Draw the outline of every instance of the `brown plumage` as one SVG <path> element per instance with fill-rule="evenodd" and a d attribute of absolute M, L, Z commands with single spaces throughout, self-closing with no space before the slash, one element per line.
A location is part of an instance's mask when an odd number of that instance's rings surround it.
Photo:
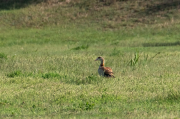
<path fill-rule="evenodd" d="M 104 65 L 105 61 L 103 57 L 99 57 L 94 61 L 99 61 L 97 60 L 101 61 L 101 63 L 99 67 L 98 72 L 100 76 L 109 77 L 113 77 L 116 78 L 113 76 L 113 72 L 111 68 L 109 67 L 105 67 Z"/>

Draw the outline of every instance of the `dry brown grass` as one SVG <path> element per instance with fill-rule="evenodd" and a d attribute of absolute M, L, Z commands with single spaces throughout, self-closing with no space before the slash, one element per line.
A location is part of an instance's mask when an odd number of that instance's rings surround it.
<path fill-rule="evenodd" d="M 46 26 L 53 25 L 57 26 L 65 23 L 67 24 L 70 22 L 76 24 L 83 24 L 87 25 L 98 24 L 104 29 L 119 29 L 123 27 L 127 27 L 132 28 L 137 26 L 152 25 L 156 25 L 163 24 L 170 25 L 173 21 L 179 22 L 179 7 L 178 1 L 174 1 L 170 2 L 168 1 L 154 0 L 150 1 L 140 0 L 133 1 L 133 0 L 120 1 L 122 0 L 110 1 L 106 0 L 102 1 L 96 0 L 88 1 L 90 0 L 73 0 L 75 1 L 67 0 L 48 0 L 44 2 L 40 2 L 37 4 L 30 4 L 22 10 L 17 10 L 15 14 L 15 12 L 5 12 L 1 14 L 4 19 L 0 22 L 6 26 L 6 25 L 18 27 L 33 27 L 38 28 Z M 108 2 L 114 2 L 112 4 Z"/>

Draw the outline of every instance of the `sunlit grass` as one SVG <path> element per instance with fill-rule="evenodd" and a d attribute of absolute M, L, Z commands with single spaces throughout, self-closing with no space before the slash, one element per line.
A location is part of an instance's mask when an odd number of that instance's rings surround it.
<path fill-rule="evenodd" d="M 8 33 L 2 34 L 0 36 L 7 39 L 0 48 L 1 52 L 1 85 L 0 89 L 1 97 L 0 104 L 1 108 L 0 112 L 2 117 L 16 117 L 23 116 L 29 118 L 33 116 L 37 117 L 40 116 L 43 118 L 54 117 L 54 118 L 63 117 L 69 118 L 71 117 L 86 118 L 82 115 L 87 115 L 92 118 L 105 117 L 142 118 L 146 117 L 153 118 L 157 118 L 165 116 L 169 118 L 174 117 L 179 117 L 178 111 L 179 109 L 179 74 L 180 66 L 178 66 L 180 54 L 178 44 L 173 46 L 170 39 L 166 40 L 148 40 L 149 37 L 155 38 L 159 38 L 158 34 L 154 36 L 150 34 L 146 36 L 139 31 L 131 31 L 129 36 L 110 31 L 94 31 L 88 30 L 74 33 L 74 29 L 68 33 L 66 29 L 50 29 L 48 28 L 44 30 L 22 30 L 12 31 Z M 113 70 L 116 78 L 103 78 L 98 76 L 97 70 L 99 66 L 99 62 L 93 62 L 97 56 L 103 56 L 106 62 L 105 66 L 110 66 Z M 165 46 L 154 46 L 155 43 L 166 43 Z M 162 38 L 166 39 L 171 37 L 166 35 L 166 29 Z M 178 37 L 179 34 L 173 33 L 173 37 Z M 70 38 L 79 39 L 71 42 Z M 147 47 L 142 45 L 145 43 L 150 45 Z M 89 34 L 88 38 L 83 34 Z M 131 60 L 133 60 L 133 64 L 129 64 Z M 134 36 L 133 32 L 139 34 Z M 168 41 L 171 46 L 167 46 Z M 46 41 L 47 37 L 51 40 Z M 83 47 L 88 44 L 88 47 Z M 58 32 L 62 34 L 57 35 Z M 172 42 L 176 41 L 174 38 Z"/>
<path fill-rule="evenodd" d="M 0 117 L 3 118 L 121 118 L 179 118 L 180 84 L 180 59 L 179 39 L 180 37 L 178 20 L 171 20 L 161 24 L 130 27 L 134 22 L 127 21 L 118 25 L 113 21 L 113 17 L 110 13 L 119 14 L 112 11 L 112 8 L 104 7 L 102 12 L 100 11 L 90 16 L 88 11 L 79 8 L 77 3 L 76 6 L 71 8 L 72 12 L 67 11 L 67 6 L 61 7 L 57 7 L 48 6 L 45 8 L 38 4 L 37 6 L 29 6 L 25 8 L 17 10 L 6 10 L 0 12 L 3 17 L 2 23 L 0 29 L 0 89 Z M 93 61 L 99 56 L 105 57 L 105 66 L 111 67 L 116 78 L 103 78 L 98 75 L 99 62 Z M 88 22 L 92 20 L 87 18 L 98 18 L 110 14 L 108 17 L 111 21 L 107 20 L 95 23 L 96 21 Z M 88 15 L 86 20 L 82 23 L 84 15 Z M 77 13 L 80 9 L 83 13 Z M 50 17 L 48 13 L 54 13 Z M 127 27 L 122 27 L 123 23 Z"/>

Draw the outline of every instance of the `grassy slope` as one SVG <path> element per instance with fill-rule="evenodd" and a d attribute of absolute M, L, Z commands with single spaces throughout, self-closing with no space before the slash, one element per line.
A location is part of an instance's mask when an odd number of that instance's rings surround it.
<path fill-rule="evenodd" d="M 98 20 L 98 24 L 94 20 L 95 16 L 79 19 L 71 15 L 80 10 L 75 3 L 72 9 L 65 5 L 52 8 L 50 4 L 42 13 L 43 17 L 38 17 L 40 12 L 32 13 L 28 11 L 40 9 L 40 6 L 48 5 L 44 3 L 36 6 L 31 6 L 17 10 L 5 10 L 0 12 L 3 17 L 0 38 L 0 64 L 0 79 L 0 94 L 0 116 L 6 118 L 10 117 L 19 118 L 29 118 L 33 117 L 40 118 L 67 118 L 71 117 L 84 118 L 107 118 L 105 117 L 116 118 L 120 117 L 125 118 L 179 118 L 179 76 L 180 67 L 176 64 L 179 64 L 180 51 L 178 45 L 180 44 L 179 40 L 180 36 L 178 30 L 180 28 L 178 19 L 173 18 L 160 23 L 161 19 L 158 22 L 151 25 L 138 24 L 137 27 L 133 27 L 135 23 L 131 22 L 131 18 L 126 23 L 112 22 Z M 106 66 L 111 66 L 115 73 L 116 78 L 112 79 L 100 78 L 97 73 L 98 63 L 93 61 L 96 57 L 101 55 L 105 57 L 106 61 Z M 65 11 L 74 9 L 73 13 L 68 15 L 63 12 L 58 18 L 55 10 L 59 9 Z M 55 13 L 46 22 L 41 21 L 50 13 Z M 131 60 L 136 59 L 135 54 L 140 56 L 136 64 L 130 63 Z M 102 8 L 102 14 L 107 13 L 106 9 L 111 9 L 115 7 L 107 7 Z M 31 13 L 34 19 L 29 20 L 25 20 Z M 106 27 L 108 23 L 116 27 Z M 89 14 L 98 15 L 85 10 Z M 128 4 L 125 2 L 117 2 L 119 3 Z M 58 21 L 53 22 L 53 18 Z M 170 11 L 174 11 L 177 9 L 172 9 Z M 14 23 L 13 27 L 10 23 Z"/>

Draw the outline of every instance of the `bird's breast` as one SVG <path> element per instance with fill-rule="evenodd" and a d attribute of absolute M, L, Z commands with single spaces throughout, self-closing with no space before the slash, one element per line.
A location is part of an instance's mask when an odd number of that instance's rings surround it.
<path fill-rule="evenodd" d="M 104 76 L 104 71 L 100 68 L 99 67 L 98 72 L 100 76 Z"/>

